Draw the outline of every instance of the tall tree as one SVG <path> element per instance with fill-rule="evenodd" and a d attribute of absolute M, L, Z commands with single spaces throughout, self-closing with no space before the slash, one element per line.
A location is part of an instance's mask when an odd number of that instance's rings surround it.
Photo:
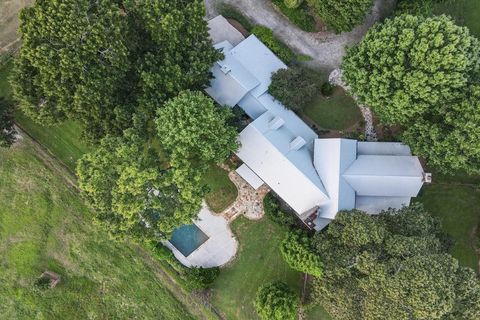
<path fill-rule="evenodd" d="M 288 286 L 288 285 L 282 282 L 274 282 L 261 286 L 257 292 L 254 304 L 256 310 L 259 316 L 262 320 L 293 320 L 298 318 L 298 298 L 292 290 Z"/>
<path fill-rule="evenodd" d="M 371 216 L 358 211 L 340 212 L 326 231 L 315 236 L 314 242 L 324 265 L 324 273 L 321 279 L 316 280 L 314 284 L 315 296 L 331 315 L 341 319 L 473 319 L 480 317 L 480 281 L 471 269 L 460 267 L 457 260 L 447 253 L 448 247 L 440 230 L 441 226 L 438 220 L 425 212 L 421 206 L 415 205 L 398 210 L 389 210 L 377 216 Z"/>
<path fill-rule="evenodd" d="M 350 31 L 357 25 L 362 23 L 366 16 L 366 15 L 371 9 L 373 5 L 373 0 L 345 0 L 341 1 L 335 0 L 307 0 L 307 2 L 327 25 L 333 28 L 335 31 L 340 32 Z"/>
<path fill-rule="evenodd" d="M 383 123 L 401 125 L 406 130 L 403 136 L 404 141 L 412 146 L 414 152 L 425 157 L 440 170 L 447 171 L 462 169 L 476 172 L 480 172 L 479 141 L 479 129 L 480 124 L 478 99 L 479 95 L 480 63 L 480 45 L 478 40 L 469 34 L 468 28 L 456 26 L 452 20 L 445 16 L 427 18 L 406 15 L 389 19 L 370 30 L 360 44 L 350 49 L 342 65 L 345 81 L 362 102 L 372 107 Z"/>
<path fill-rule="evenodd" d="M 9 101 L 2 97 L 0 97 L 0 147 L 9 147 L 15 140 L 15 136 L 16 132 L 14 128 L 13 113 L 13 103 Z"/>
<path fill-rule="evenodd" d="M 178 170 L 170 167 L 161 162 L 158 154 L 141 138 L 130 129 L 125 132 L 123 137 L 112 137 L 108 136 L 102 139 L 99 146 L 92 152 L 83 156 L 78 164 L 77 171 L 80 187 L 95 210 L 97 220 L 101 222 L 110 232 L 113 236 L 120 237 L 128 236 L 138 239 L 148 239 L 153 240 L 168 236 L 171 231 L 180 225 L 188 223 L 197 215 L 205 191 L 199 183 L 202 174 L 188 168 L 182 168 Z M 187 175 L 189 179 L 183 179 Z"/>
<path fill-rule="evenodd" d="M 319 277 L 322 275 L 322 270 L 323 270 L 319 255 L 315 251 L 311 244 L 311 240 L 307 235 L 297 232 L 289 231 L 280 246 L 281 253 L 284 259 L 292 269 L 305 273 Z"/>
<path fill-rule="evenodd" d="M 205 168 L 205 165 L 225 160 L 228 156 L 238 148 L 237 133 L 234 127 L 227 125 L 228 120 L 232 115 L 230 108 L 220 107 L 216 106 L 210 98 L 198 91 L 185 91 L 166 103 L 163 108 L 158 109 L 156 121 L 158 136 L 162 145 L 171 155 L 171 162 L 175 167 L 179 163 L 188 163 L 195 166 Z"/>
<path fill-rule="evenodd" d="M 22 11 L 21 17 L 22 48 L 15 64 L 13 83 L 14 95 L 23 110 L 39 122 L 46 123 L 61 121 L 66 118 L 80 120 L 86 127 L 85 133 L 89 138 L 97 139 L 107 134 L 121 135 L 123 129 L 131 127 L 133 114 L 138 113 L 150 120 L 159 106 L 182 90 L 200 88 L 208 82 L 210 66 L 221 56 L 211 45 L 204 16 L 204 7 L 201 1 L 162 0 L 158 1 L 146 0 L 136 1 L 128 0 L 118 1 L 70 0 L 62 1 L 38 0 L 33 6 Z"/>

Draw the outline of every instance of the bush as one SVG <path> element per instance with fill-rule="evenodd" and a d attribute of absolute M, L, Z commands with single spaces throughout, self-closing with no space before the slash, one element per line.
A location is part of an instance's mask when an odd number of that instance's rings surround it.
<path fill-rule="evenodd" d="M 309 11 L 308 7 L 304 4 L 302 0 L 272 0 L 272 2 L 288 19 L 291 22 L 299 28 L 307 32 L 315 32 L 315 20 Z M 287 2 L 292 3 L 298 3 L 297 7 L 293 8 L 288 6 Z"/>
<path fill-rule="evenodd" d="M 269 87 L 269 92 L 277 99 L 281 102 L 288 108 L 297 111 L 301 110 L 313 100 L 318 95 L 319 85 L 318 76 L 312 71 L 303 67 L 297 66 L 293 66 L 288 69 L 281 69 L 272 75 L 272 81 Z"/>
<path fill-rule="evenodd" d="M 299 7 L 303 2 L 303 0 L 283 0 L 282 2 L 289 8 L 294 9 Z"/>
<path fill-rule="evenodd" d="M 160 261 L 171 261 L 176 260 L 173 253 L 167 248 L 160 243 L 148 242 L 147 246 L 151 251 L 154 257 Z"/>
<path fill-rule="evenodd" d="M 253 26 L 252 22 L 233 6 L 226 4 L 220 4 L 217 8 L 218 13 L 224 17 L 228 19 L 228 18 L 233 19 L 239 22 L 247 31 L 251 30 Z"/>
<path fill-rule="evenodd" d="M 324 83 L 321 88 L 321 91 L 324 96 L 328 97 L 332 95 L 335 88 L 335 86 L 330 83 L 328 81 Z"/>
<path fill-rule="evenodd" d="M 266 27 L 257 25 L 252 28 L 251 32 L 255 35 L 273 52 L 282 60 L 287 64 L 291 63 L 295 59 L 295 54 L 287 46 L 274 36 L 272 30 Z"/>
<path fill-rule="evenodd" d="M 261 320 L 295 320 L 298 316 L 298 310 L 299 300 L 295 293 L 284 283 L 279 281 L 264 285 L 257 291 L 256 297 L 254 303 L 255 308 Z"/>
<path fill-rule="evenodd" d="M 186 270 L 184 276 L 185 281 L 188 288 L 193 291 L 202 290 L 209 288 L 213 283 L 216 279 L 220 273 L 220 269 L 218 267 L 210 268 L 199 268 L 193 267 Z"/>
<path fill-rule="evenodd" d="M 293 216 L 293 214 L 288 213 L 281 209 L 281 206 L 278 200 L 270 192 L 265 197 L 263 201 L 264 211 L 268 219 L 278 225 L 284 228 L 286 227 L 289 228 L 297 224 L 297 218 Z"/>

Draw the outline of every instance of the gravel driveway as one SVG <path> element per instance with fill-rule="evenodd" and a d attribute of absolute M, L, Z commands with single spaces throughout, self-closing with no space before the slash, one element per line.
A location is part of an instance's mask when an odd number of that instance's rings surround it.
<path fill-rule="evenodd" d="M 232 5 L 257 24 L 261 24 L 266 26 L 273 30 L 276 35 L 299 53 L 308 55 L 314 59 L 308 63 L 313 67 L 317 67 L 323 70 L 329 71 L 339 67 L 343 56 L 345 52 L 345 48 L 359 41 L 363 36 L 371 25 L 392 8 L 396 0 L 376 0 L 373 8 L 371 14 L 366 18 L 365 23 L 357 27 L 353 31 L 346 33 L 336 34 L 329 32 L 308 33 L 299 29 L 288 21 L 284 16 L 277 12 L 270 0 L 205 0 L 206 4 L 208 18 L 212 18 L 218 14 L 216 7 L 218 4 L 225 3 Z"/>

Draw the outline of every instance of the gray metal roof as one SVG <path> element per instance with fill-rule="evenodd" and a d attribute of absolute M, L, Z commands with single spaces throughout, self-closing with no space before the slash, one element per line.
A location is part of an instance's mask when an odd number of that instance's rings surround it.
<path fill-rule="evenodd" d="M 239 135 L 241 146 L 237 154 L 244 163 L 238 170 L 241 175 L 255 187 L 263 180 L 289 205 L 303 218 L 307 216 L 314 210 L 319 208 L 318 223 L 324 226 L 340 211 L 356 208 L 375 213 L 390 206 L 397 207 L 410 201 L 410 197 L 417 195 L 423 183 L 423 170 L 417 157 L 412 157 L 409 147 L 400 143 L 370 142 L 361 142 L 345 139 L 319 139 L 316 133 L 292 111 L 287 109 L 267 92 L 272 73 L 287 66 L 280 60 L 262 43 L 253 35 L 233 46 L 228 40 L 218 43 L 214 46 L 224 52 L 225 59 L 216 63 L 212 69 L 214 78 L 206 92 L 220 104 L 231 106 L 238 105 L 254 120 Z"/>

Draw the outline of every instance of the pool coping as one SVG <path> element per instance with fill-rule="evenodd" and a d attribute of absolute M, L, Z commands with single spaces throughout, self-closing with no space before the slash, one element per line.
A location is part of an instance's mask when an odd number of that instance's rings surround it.
<path fill-rule="evenodd" d="M 204 233 L 209 237 L 206 241 L 186 257 L 172 244 L 167 240 L 161 241 L 165 246 L 171 250 L 180 263 L 188 267 L 200 267 L 207 268 L 226 265 L 235 257 L 238 249 L 238 243 L 233 233 L 227 220 L 223 217 L 217 215 L 212 212 L 204 202 L 197 218 L 193 223 Z"/>
<path fill-rule="evenodd" d="M 211 236 L 196 223 L 194 220 L 192 224 L 193 224 L 201 231 L 207 236 L 207 239 L 203 242 L 195 249 L 186 256 L 169 240 L 167 240 L 170 245 L 180 254 L 184 257 L 187 258 L 190 256 L 201 247 L 208 241 L 211 239 Z"/>

